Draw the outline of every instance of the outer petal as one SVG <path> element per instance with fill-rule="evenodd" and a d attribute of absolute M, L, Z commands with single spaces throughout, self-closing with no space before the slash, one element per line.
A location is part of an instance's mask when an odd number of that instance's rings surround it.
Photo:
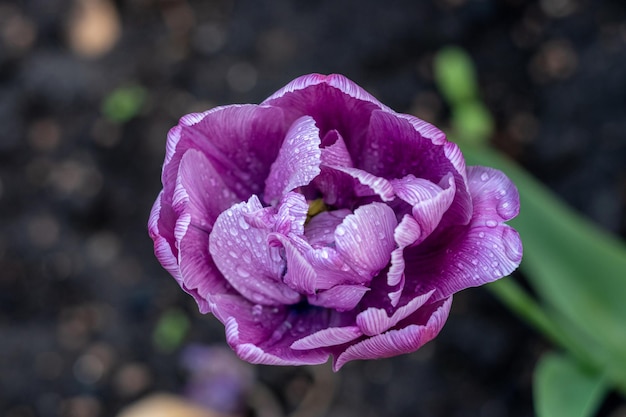
<path fill-rule="evenodd" d="M 501 222 L 515 216 L 519 209 L 519 197 L 516 189 L 507 177 L 499 171 L 489 168 L 473 167 L 468 170 L 468 182 L 474 206 L 474 214 L 469 226 L 453 228 L 425 242 L 418 247 L 405 251 L 406 270 L 414 272 L 405 286 L 420 291 L 436 288 L 435 299 L 444 298 L 456 292 L 469 287 L 482 285 L 507 275 L 518 267 L 522 257 L 522 245 L 518 232 Z M 446 250 L 433 251 L 442 241 Z"/>
<path fill-rule="evenodd" d="M 361 285 L 337 285 L 325 290 L 321 291 L 314 295 L 310 295 L 308 298 L 309 303 L 312 305 L 333 309 L 342 312 L 349 311 L 355 308 L 361 300 L 365 293 L 369 291 L 368 287 Z"/>
<path fill-rule="evenodd" d="M 236 202 L 238 197 L 226 187 L 220 175 L 205 156 L 197 150 L 190 149 L 181 158 L 172 204 L 174 211 L 180 215 L 187 212 L 191 217 L 191 224 L 209 233 L 219 214 Z"/>
<path fill-rule="evenodd" d="M 500 171 L 491 168 L 476 166 L 468 167 L 468 183 L 472 198 L 474 209 L 473 224 L 477 224 L 494 225 L 494 222 L 500 223 L 514 218 L 519 212 L 520 205 L 518 192 L 514 184 Z"/>
<path fill-rule="evenodd" d="M 399 322 L 415 312 L 419 308 L 423 306 L 433 293 L 432 289 L 429 293 L 423 294 L 412 299 L 405 305 L 395 310 L 390 317 L 385 309 L 372 307 L 368 308 L 357 315 L 356 320 L 357 325 L 365 335 L 372 336 L 382 333 L 393 327 Z"/>
<path fill-rule="evenodd" d="M 296 341 L 291 346 L 290 348 L 298 350 L 314 349 L 322 347 L 334 346 L 347 343 L 359 337 L 363 334 L 357 326 L 349 326 L 347 327 L 333 327 L 321 330 L 317 332 Z"/>
<path fill-rule="evenodd" d="M 164 222 L 167 226 L 175 223 L 174 214 L 171 207 L 167 206 L 163 209 L 161 204 L 163 197 L 163 191 L 161 191 L 154 203 L 150 215 L 148 225 L 149 234 L 154 242 L 154 251 L 155 255 L 163 267 L 180 283 L 181 279 L 177 261 L 178 251 L 174 244 L 173 232 L 172 228 L 164 230 L 159 227 L 163 217 L 169 218 Z"/>
<path fill-rule="evenodd" d="M 332 87 L 353 98 L 360 100 L 369 102 L 375 105 L 379 108 L 391 111 L 388 107 L 379 102 L 376 98 L 356 84 L 342 75 L 338 74 L 323 75 L 321 74 L 309 74 L 297 78 L 276 92 L 265 100 L 262 104 L 280 105 L 281 101 L 279 100 L 290 93 L 297 93 L 310 87 L 325 84 Z"/>
<path fill-rule="evenodd" d="M 288 120 L 292 121 L 303 115 L 309 115 L 315 119 L 323 137 L 331 130 L 336 130 L 343 137 L 351 156 L 359 151 L 362 146 L 362 139 L 368 125 L 371 112 L 375 110 L 391 112 L 389 108 L 385 106 L 360 87 L 343 76 L 334 74 L 326 76 L 317 74 L 312 74 L 296 79 L 264 101 L 262 105 L 269 105 L 282 108 Z"/>
<path fill-rule="evenodd" d="M 368 338 L 349 347 L 335 358 L 333 368 L 336 372 L 348 361 L 360 359 L 376 359 L 394 356 L 415 351 L 432 339 L 440 332 L 448 316 L 452 299 L 448 298 L 423 307 L 405 320 L 407 325 L 396 330 L 391 330 L 379 335 Z"/>
<path fill-rule="evenodd" d="M 395 244 L 393 236 L 394 230 L 397 223 L 393 210 L 383 203 L 372 203 L 356 209 L 352 215 L 347 216 L 335 230 L 335 242 L 338 252 L 352 267 L 356 271 L 365 278 L 367 283 L 376 274 L 388 264 L 391 252 L 394 248 Z"/>
<path fill-rule="evenodd" d="M 300 295 L 282 283 L 281 278 L 285 263 L 278 253 L 278 248 L 268 246 L 269 231 L 252 227 L 246 221 L 245 214 L 262 209 L 261 203 L 256 196 L 252 196 L 247 203 L 239 203 L 222 213 L 218 218 L 210 235 L 210 241 L 209 250 L 217 266 L 229 283 L 246 298 L 256 303 L 269 305 L 292 304 L 299 302 Z"/>
<path fill-rule="evenodd" d="M 281 109 L 272 107 L 252 105 L 233 105 L 213 109 L 208 112 L 197 115 L 189 115 L 182 119 L 178 126 L 172 129 L 168 138 L 168 149 L 175 149 L 168 152 L 163 172 L 163 183 L 167 194 L 171 193 L 167 188 L 172 181 L 172 170 L 176 171 L 181 157 L 189 149 L 199 150 L 205 155 L 220 174 L 225 184 L 236 193 L 240 200 L 247 199 L 250 195 L 263 193 L 265 179 L 268 175 L 272 164 L 276 158 L 288 127 Z"/>
<path fill-rule="evenodd" d="M 320 160 L 321 156 L 319 130 L 315 125 L 315 120 L 309 116 L 303 116 L 296 120 L 289 129 L 276 159 L 272 165 L 269 175 L 265 182 L 265 193 L 264 200 L 269 204 L 276 204 L 284 194 L 296 188 L 307 185 L 320 173 Z"/>
<path fill-rule="evenodd" d="M 424 122 L 419 123 L 408 116 L 388 113 L 383 111 L 373 111 L 371 117 L 366 136 L 363 141 L 362 149 L 353 154 L 356 166 L 376 176 L 391 179 L 403 178 L 410 174 L 437 184 L 449 173 L 453 174 L 456 187 L 455 198 L 450 211 L 445 218 L 445 224 L 467 224 L 471 218 L 472 208 L 470 197 L 467 189 L 464 163 L 456 145 L 445 141 L 440 131 Z"/>

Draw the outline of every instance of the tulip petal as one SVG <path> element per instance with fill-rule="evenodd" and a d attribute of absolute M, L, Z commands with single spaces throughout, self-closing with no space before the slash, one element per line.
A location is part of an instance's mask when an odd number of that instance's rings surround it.
<path fill-rule="evenodd" d="M 226 322 L 226 335 L 227 341 L 241 359 L 253 364 L 276 365 L 311 365 L 325 363 L 328 359 L 329 354 L 322 350 L 298 350 L 292 349 L 288 346 L 280 347 L 273 346 L 273 349 L 262 348 L 252 343 L 248 343 L 240 341 L 239 326 L 236 317 L 229 317 Z"/>
<path fill-rule="evenodd" d="M 437 128 L 411 116 L 395 114 L 377 110 L 372 112 L 367 132 L 360 150 L 353 154 L 356 166 L 374 175 L 388 179 L 399 179 L 411 174 L 417 178 L 422 178 L 437 184 L 452 171 L 456 187 L 455 198 L 450 210 L 444 218 L 446 224 L 467 224 L 471 218 L 472 208 L 469 193 L 465 184 L 465 166 L 462 160 L 462 156 L 456 145 L 445 141 L 445 137 Z"/>
<path fill-rule="evenodd" d="M 401 179 L 390 181 L 393 186 L 395 194 L 401 199 L 411 205 L 413 216 L 419 225 L 421 230 L 420 238 L 414 243 L 418 244 L 431 234 L 439 224 L 444 214 L 450 207 L 455 196 L 456 189 L 454 179 L 452 174 L 448 174 L 441 181 L 442 186 L 433 183 L 425 179 L 420 178 L 416 178 L 412 175 L 408 175 Z"/>
<path fill-rule="evenodd" d="M 424 306 L 405 319 L 407 326 L 392 330 L 366 339 L 348 347 L 345 351 L 335 357 L 333 368 L 337 372 L 347 361 L 363 359 L 376 359 L 394 356 L 415 351 L 432 339 L 440 332 L 448 316 L 452 299 L 448 298 L 438 302 Z"/>
<path fill-rule="evenodd" d="M 285 96 L 290 96 L 290 93 L 297 92 L 301 94 L 291 94 L 291 96 L 301 97 L 304 90 L 310 87 L 317 86 L 323 84 L 330 86 L 355 99 L 369 102 L 381 109 L 391 111 L 388 107 L 379 102 L 376 98 L 356 84 L 344 76 L 339 74 L 321 75 L 323 74 L 309 74 L 297 78 L 267 98 L 262 104 L 280 105 L 283 103 L 279 100 Z"/>
<path fill-rule="evenodd" d="M 315 349 L 322 347 L 334 346 L 347 343 L 359 337 L 363 334 L 360 330 L 358 326 L 349 326 L 345 327 L 333 327 L 321 330 L 303 338 L 295 341 L 291 346 L 292 349 L 300 350 Z"/>
<path fill-rule="evenodd" d="M 334 166 L 353 167 L 353 163 L 345 142 L 337 130 L 332 130 L 327 133 L 322 141 L 321 158 L 321 164 L 328 166 Z"/>
<path fill-rule="evenodd" d="M 307 240 L 312 247 L 322 247 L 329 246 L 334 243 L 334 230 L 343 220 L 348 215 L 352 213 L 346 209 L 340 209 L 342 210 L 325 211 L 313 217 L 304 227 L 304 234 Z"/>
<path fill-rule="evenodd" d="M 272 164 L 269 175 L 265 182 L 265 193 L 264 200 L 269 204 L 274 205 L 288 192 L 302 186 L 308 185 L 320 172 L 320 160 L 321 156 L 319 130 L 315 125 L 315 120 L 309 116 L 303 116 L 296 120 L 289 129 L 276 159 Z"/>
<path fill-rule="evenodd" d="M 175 246 L 173 240 L 173 226 L 168 227 L 166 226 L 175 224 L 175 219 L 173 211 L 169 205 L 162 206 L 162 201 L 164 197 L 164 193 L 162 190 L 155 201 L 151 210 L 148 225 L 149 236 L 154 240 L 154 251 L 155 255 L 161 264 L 179 283 L 181 282 L 180 273 L 177 260 L 178 250 Z"/>
<path fill-rule="evenodd" d="M 390 317 L 387 311 L 381 308 L 370 307 L 357 315 L 356 322 L 359 328 L 365 335 L 372 336 L 382 333 L 393 327 L 399 322 L 415 312 L 419 308 L 423 306 L 433 293 L 434 289 L 427 293 L 413 298 L 405 305 L 396 309 Z"/>
<path fill-rule="evenodd" d="M 321 307 L 330 308 L 342 312 L 351 310 L 355 308 L 361 300 L 366 292 L 371 291 L 368 287 L 361 285 L 336 285 L 331 288 L 320 291 L 314 295 L 309 295 L 308 300 L 310 304 Z"/>
<path fill-rule="evenodd" d="M 175 212 L 179 214 L 188 213 L 191 217 L 191 224 L 209 233 L 220 213 L 238 201 L 234 193 L 227 188 L 220 175 L 206 157 L 199 151 L 190 149 L 182 156 L 176 181 L 176 185 L 172 200 L 172 206 Z"/>
<path fill-rule="evenodd" d="M 382 201 L 390 201 L 394 199 L 394 192 L 393 187 L 389 181 L 384 178 L 373 175 L 363 170 L 355 168 L 334 166 L 332 168 L 348 175 L 357 180 L 360 186 L 354 187 L 355 194 L 360 197 L 365 196 L 371 196 L 376 195 L 380 197 Z"/>
<path fill-rule="evenodd" d="M 399 286 L 395 290 L 389 294 L 392 306 L 397 305 L 404 286 L 405 267 L 404 254 L 404 249 L 418 240 L 422 233 L 419 225 L 413 217 L 409 215 L 405 215 L 394 231 L 394 240 L 397 246 L 391 253 L 391 263 L 387 275 L 387 284 L 391 287 Z"/>
<path fill-rule="evenodd" d="M 299 251 L 290 241 L 286 236 L 276 233 L 272 233 L 269 238 L 270 243 L 277 242 L 282 246 L 285 252 L 286 262 L 286 272 L 283 278 L 283 282 L 292 289 L 302 294 L 314 294 L 316 290 L 317 272 Z"/>
<path fill-rule="evenodd" d="M 368 282 L 376 274 L 387 265 L 395 245 L 393 234 L 397 223 L 393 209 L 382 203 L 372 203 L 356 209 L 353 214 L 347 216 L 335 230 L 335 242 L 337 251 L 350 265 L 356 271 Z"/>
<path fill-rule="evenodd" d="M 468 184 L 471 192 L 474 211 L 472 223 L 477 224 L 493 225 L 494 221 L 500 223 L 514 218 L 519 212 L 520 205 L 518 192 L 514 184 L 500 171 L 491 168 L 476 166 L 468 167 Z"/>
<path fill-rule="evenodd" d="M 181 119 L 178 126 L 171 130 L 168 139 L 168 149 L 174 148 L 174 152 L 168 152 L 163 171 L 163 183 L 166 188 L 173 180 L 174 173 L 182 155 L 189 149 L 197 149 L 205 155 L 220 174 L 225 184 L 237 195 L 240 200 L 247 199 L 250 195 L 263 193 L 264 179 L 268 176 L 271 165 L 275 160 L 288 128 L 283 112 L 280 108 L 254 105 L 232 105 L 216 108 L 204 113 Z"/>
<path fill-rule="evenodd" d="M 489 283 L 509 274 L 518 267 L 522 256 L 522 245 L 518 232 L 502 222 L 516 216 L 519 210 L 519 196 L 515 187 L 503 173 L 494 169 L 482 167 L 469 167 L 468 172 L 468 185 L 471 195 L 474 211 L 470 226 L 450 228 L 416 248 L 405 251 L 406 271 L 415 271 L 405 286 L 414 288 L 417 292 L 436 288 L 435 299 L 444 298 L 460 290 Z M 443 241 L 446 249 L 433 253 L 431 248 L 441 246 Z"/>
<path fill-rule="evenodd" d="M 260 210 L 263 206 L 254 194 L 249 200 L 235 205 L 221 214 L 217 219 L 210 235 L 210 242 L 209 249 L 215 263 L 228 282 L 247 299 L 259 304 L 272 305 L 297 303 L 301 296 L 280 281 L 286 263 L 278 254 L 279 249 L 268 245 L 269 231 L 253 227 L 246 221 L 245 214 Z"/>

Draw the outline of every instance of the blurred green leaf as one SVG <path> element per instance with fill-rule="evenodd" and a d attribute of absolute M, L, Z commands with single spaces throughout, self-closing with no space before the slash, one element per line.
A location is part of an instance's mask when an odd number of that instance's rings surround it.
<path fill-rule="evenodd" d="M 104 116 L 111 121 L 117 123 L 123 123 L 128 121 L 135 117 L 141 110 L 147 98 L 147 91 L 142 87 L 138 85 L 121 87 L 114 90 L 104 99 L 101 106 L 101 110 Z"/>
<path fill-rule="evenodd" d="M 549 353 L 542 356 L 535 370 L 533 387 L 535 407 L 538 417 L 592 417 L 609 389 L 601 375 L 588 372 L 579 367 L 576 363 L 566 356 Z"/>
<path fill-rule="evenodd" d="M 165 352 L 171 352 L 180 346 L 189 330 L 190 324 L 188 317 L 184 312 L 178 309 L 169 309 L 162 314 L 157 323 L 152 335 L 153 343 L 158 350 Z"/>
<path fill-rule="evenodd" d="M 477 101 L 468 101 L 460 103 L 452 109 L 452 124 L 457 133 L 463 136 L 463 140 L 471 144 L 478 145 L 486 141 L 493 134 L 493 119 L 490 112 L 481 102 Z"/>
<path fill-rule="evenodd" d="M 540 183 L 513 162 L 497 152 L 485 147 L 462 146 L 468 164 L 492 166 L 505 172 L 517 186 L 520 192 L 521 212 L 517 218 L 510 222 L 520 233 L 524 247 L 524 258 L 521 266 L 530 283 L 544 302 L 571 324 L 570 329 L 576 328 L 576 340 L 589 340 L 586 347 L 598 366 L 606 368 L 610 378 L 626 394 L 626 303 L 624 299 L 626 292 L 626 249 L 619 240 L 598 228 L 570 209 Z"/>
<path fill-rule="evenodd" d="M 478 90 L 476 80 L 476 76 L 473 64 L 470 57 L 463 49 L 456 47 L 446 47 L 436 54 L 434 62 L 434 73 L 437 84 L 442 93 L 451 106 L 454 106 L 461 102 L 476 99 Z"/>

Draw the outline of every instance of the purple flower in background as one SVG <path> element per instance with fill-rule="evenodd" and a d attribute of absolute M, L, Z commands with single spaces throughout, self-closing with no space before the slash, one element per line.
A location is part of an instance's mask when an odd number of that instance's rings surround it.
<path fill-rule="evenodd" d="M 169 133 L 162 175 L 163 188 L 152 209 L 148 225 L 158 259 L 185 291 L 194 297 L 202 312 L 211 312 L 225 325 L 227 342 L 241 358 L 255 364 L 294 365 L 324 363 L 332 354 L 336 371 L 350 360 L 383 358 L 414 351 L 438 335 L 448 315 L 454 292 L 491 282 L 512 272 L 520 263 L 523 249 L 517 232 L 503 223 L 517 215 L 520 206 L 516 188 L 502 172 L 486 167 L 466 167 L 460 149 L 435 127 L 415 117 L 394 112 L 344 76 L 312 74 L 298 78 L 258 105 L 230 105 L 183 117 Z"/>

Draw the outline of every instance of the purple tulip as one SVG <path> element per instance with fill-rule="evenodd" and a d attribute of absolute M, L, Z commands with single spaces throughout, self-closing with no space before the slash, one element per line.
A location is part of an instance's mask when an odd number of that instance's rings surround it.
<path fill-rule="evenodd" d="M 413 116 L 394 112 L 344 76 L 311 74 L 296 79 L 259 105 L 230 105 L 183 117 L 169 133 L 162 175 L 163 188 L 150 214 L 149 229 L 159 261 L 197 302 L 201 311 L 213 313 L 226 327 L 226 340 L 241 358 L 252 363 L 280 365 L 320 364 L 333 355 L 335 371 L 351 360 L 383 358 L 414 351 L 438 335 L 447 318 L 454 292 L 500 279 L 514 270 L 521 262 L 522 246 L 518 233 L 504 223 L 519 212 L 518 192 L 502 172 L 486 167 L 466 167 L 460 150 L 438 128 Z"/>

